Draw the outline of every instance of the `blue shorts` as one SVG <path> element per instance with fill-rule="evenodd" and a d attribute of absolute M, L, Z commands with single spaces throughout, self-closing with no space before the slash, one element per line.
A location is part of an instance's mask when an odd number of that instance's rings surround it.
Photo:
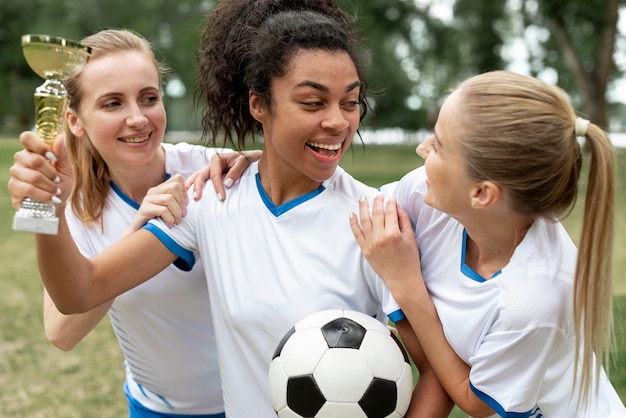
<path fill-rule="evenodd" d="M 206 415 L 207 414 L 199 415 L 188 415 L 164 413 L 151 410 L 145 407 L 135 399 L 131 397 L 125 385 L 124 384 L 125 394 L 128 402 L 129 410 L 129 418 L 225 418 L 225 413 L 221 413 Z"/>

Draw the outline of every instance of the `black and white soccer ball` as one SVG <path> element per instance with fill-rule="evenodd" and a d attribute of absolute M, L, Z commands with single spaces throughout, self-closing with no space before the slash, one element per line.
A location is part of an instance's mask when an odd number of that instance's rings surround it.
<path fill-rule="evenodd" d="M 337 309 L 318 312 L 301 320 L 285 335 L 276 348 L 269 372 L 269 386 L 273 407 L 280 418 L 312 417 L 319 418 L 337 418 L 360 417 L 366 418 L 401 417 L 406 413 L 411 397 L 413 385 L 412 371 L 407 354 L 399 341 L 386 325 L 368 315 L 356 311 Z"/>

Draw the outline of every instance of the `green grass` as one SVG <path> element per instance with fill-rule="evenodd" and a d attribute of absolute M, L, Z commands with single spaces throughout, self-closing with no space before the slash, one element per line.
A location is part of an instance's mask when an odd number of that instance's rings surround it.
<path fill-rule="evenodd" d="M 49 344 L 45 337 L 42 324 L 42 286 L 37 272 L 32 234 L 12 231 L 11 226 L 14 211 L 7 193 L 8 170 L 12 162 L 14 152 L 21 147 L 15 139 L 0 138 L 0 382 L 0 417 L 56 418 L 111 417 L 127 416 L 126 404 L 122 389 L 123 381 L 123 357 L 106 319 L 70 353 L 61 352 Z M 379 186 L 398 179 L 405 173 L 422 164 L 414 151 L 414 146 L 355 146 L 352 154 L 345 155 L 342 165 L 356 177 L 373 186 Z M 616 281 L 615 316 L 618 349 L 615 354 L 610 376 L 622 399 L 626 400 L 626 335 L 624 327 L 626 316 L 626 187 L 620 186 L 617 208 L 615 261 L 614 268 Z M 577 209 L 565 223 L 572 236 L 577 237 L 581 212 Z M 619 153 L 621 166 L 626 167 L 626 153 Z M 456 408 L 450 416 L 455 417 L 466 416 Z"/>

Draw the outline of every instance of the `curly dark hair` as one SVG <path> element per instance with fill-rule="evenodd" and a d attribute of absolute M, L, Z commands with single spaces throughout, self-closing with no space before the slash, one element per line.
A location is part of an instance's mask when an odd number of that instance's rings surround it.
<path fill-rule="evenodd" d="M 301 50 L 345 51 L 354 62 L 361 85 L 359 100 L 362 120 L 369 108 L 366 98 L 366 83 L 364 77 L 364 58 L 357 46 L 358 40 L 350 17 L 331 0 L 224 0 L 208 13 L 198 52 L 199 71 L 195 93 L 195 101 L 202 109 L 203 140 L 215 146 L 219 141 L 242 150 L 248 138 L 254 140 L 256 134 L 261 132 L 260 124 L 250 115 L 248 94 L 251 89 L 269 107 L 272 103 L 271 81 L 284 75 L 293 56 Z"/>

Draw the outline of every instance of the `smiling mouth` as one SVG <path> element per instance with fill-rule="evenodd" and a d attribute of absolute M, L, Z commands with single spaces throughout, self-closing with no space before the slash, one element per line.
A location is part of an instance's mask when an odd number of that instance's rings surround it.
<path fill-rule="evenodd" d="M 341 148 L 341 144 L 324 144 L 309 142 L 307 142 L 307 146 L 316 152 L 327 157 L 335 157 Z"/>
<path fill-rule="evenodd" d="M 127 143 L 139 143 L 147 141 L 150 137 L 149 133 L 146 135 L 132 137 L 118 138 L 119 141 Z"/>

